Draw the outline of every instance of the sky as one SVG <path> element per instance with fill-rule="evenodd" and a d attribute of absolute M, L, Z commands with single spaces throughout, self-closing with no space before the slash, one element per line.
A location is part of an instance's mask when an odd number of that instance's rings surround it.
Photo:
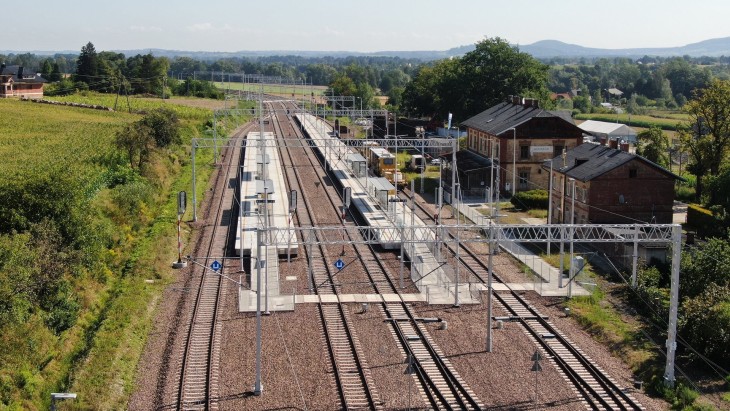
<path fill-rule="evenodd" d="M 31 7 L 21 13 L 17 9 L 4 18 L 0 50 L 27 51 L 77 51 L 90 40 L 98 51 L 160 49 L 194 51 L 355 51 L 359 52 L 441 50 L 472 44 L 489 37 L 500 37 L 513 44 L 524 45 L 549 39 L 596 48 L 674 47 L 709 39 L 730 36 L 730 0 L 679 0 L 538 0 L 528 1 L 458 0 L 445 1 L 425 0 L 274 0 L 207 0 L 189 1 L 147 0 L 103 1 L 75 0 L 71 2 L 35 0 Z"/>

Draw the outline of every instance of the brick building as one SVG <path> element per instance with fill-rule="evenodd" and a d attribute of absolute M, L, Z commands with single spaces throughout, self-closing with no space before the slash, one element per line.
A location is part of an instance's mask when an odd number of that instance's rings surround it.
<path fill-rule="evenodd" d="M 43 87 L 46 80 L 36 73 L 28 70 L 25 70 L 23 66 L 7 66 L 3 63 L 0 67 L 0 97 L 14 97 L 43 98 Z"/>
<path fill-rule="evenodd" d="M 499 171 L 500 191 L 513 193 L 512 181 L 516 182 L 516 191 L 522 191 L 540 188 L 547 189 L 549 176 L 541 169 L 544 161 L 559 155 L 566 149 L 574 148 L 583 142 L 583 131 L 576 126 L 568 111 L 548 111 L 540 108 L 537 99 L 527 99 L 516 96 L 510 96 L 507 100 L 465 121 L 461 125 L 467 127 L 467 148 L 471 153 L 487 158 L 495 158 L 495 164 L 500 164 Z M 481 182 L 490 180 L 488 167 L 482 177 L 471 176 L 471 181 Z M 459 166 L 459 172 L 469 173 Z"/>
<path fill-rule="evenodd" d="M 621 224 L 641 222 L 663 224 L 672 223 L 675 180 L 682 178 L 643 157 L 628 152 L 628 143 L 619 146 L 612 140 L 612 146 L 590 143 L 585 143 L 543 163 L 543 170 L 549 175 L 552 163 L 553 188 L 550 198 L 552 205 L 552 223 L 570 223 L 574 203 L 576 224 Z M 575 184 L 575 201 L 573 202 L 573 184 Z"/>

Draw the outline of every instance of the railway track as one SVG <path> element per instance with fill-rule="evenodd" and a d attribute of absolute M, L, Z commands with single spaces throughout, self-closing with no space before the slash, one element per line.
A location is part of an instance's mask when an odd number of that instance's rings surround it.
<path fill-rule="evenodd" d="M 474 394 L 457 374 L 430 337 L 426 328 L 413 313 L 404 301 L 397 303 L 377 304 L 390 325 L 390 329 L 405 358 L 410 358 L 413 369 L 421 385 L 421 393 L 433 409 L 468 409 L 479 410 L 483 407 Z M 373 292 L 398 294 L 397 289 L 391 277 L 387 275 L 387 268 L 382 264 L 382 259 L 371 246 L 363 244 L 352 244 L 359 260 L 363 265 Z M 331 206 L 336 209 L 336 201 L 329 193 Z"/>
<path fill-rule="evenodd" d="M 382 404 L 374 388 L 374 382 L 362 354 L 362 349 L 349 319 L 347 310 L 340 304 L 332 304 L 318 303 L 322 327 L 333 370 L 333 374 L 338 391 L 341 408 L 349 410 L 375 410 L 382 409 Z M 303 201 L 298 203 L 296 212 L 300 226 L 314 226 L 321 224 L 314 210 L 328 210 L 336 215 L 336 210 L 329 195 L 324 197 L 330 200 L 329 206 L 323 206 L 320 198 L 317 202 L 303 188 L 303 170 L 295 161 L 295 157 L 299 159 L 306 158 L 309 165 L 307 169 L 315 170 L 316 160 L 313 160 L 311 150 L 302 149 L 304 156 L 294 154 L 294 150 L 284 144 L 280 144 L 281 157 L 288 159 L 284 164 L 290 189 L 297 189 Z M 311 275 L 314 291 L 319 294 L 337 294 L 334 276 L 329 270 L 333 263 L 330 252 L 321 244 L 307 246 L 307 258 L 311 259 L 312 269 Z M 285 122 L 281 120 L 277 111 L 273 111 L 275 119 L 274 124 L 278 136 L 289 134 L 291 129 L 298 135 L 296 128 L 291 125 L 291 119 L 288 115 Z M 283 109 L 287 107 L 284 103 L 279 103 Z"/>
<path fill-rule="evenodd" d="M 221 303 L 221 276 L 210 273 L 206 267 L 211 261 L 206 258 L 202 267 L 194 267 L 200 274 L 200 280 L 192 314 L 187 327 L 185 341 L 182 347 L 179 383 L 177 387 L 176 400 L 176 408 L 180 410 L 206 410 L 217 409 L 219 375 L 217 364 L 220 351 L 220 341 L 221 325 L 218 320 L 218 310 Z M 209 239 L 201 251 L 207 256 L 214 255 L 227 249 L 230 221 L 221 223 L 224 211 L 230 204 L 231 198 L 220 192 L 212 207 L 213 215 L 208 215 L 208 221 L 213 221 Z M 217 175 L 215 186 L 220 189 L 223 185 L 218 182 L 226 182 L 237 171 L 239 155 L 232 146 L 238 147 L 240 144 L 228 144 L 228 152 L 222 158 L 228 162 L 223 165 L 224 170 Z M 247 128 L 240 131 L 233 140 L 237 143 L 245 134 Z"/>
<path fill-rule="evenodd" d="M 514 290 L 494 293 L 497 303 L 513 319 L 517 319 L 524 331 L 572 385 L 574 390 L 580 397 L 587 408 L 595 410 L 644 410 L 643 406 L 616 383 L 592 360 L 579 349 L 566 337 L 543 315 Z M 462 264 L 482 283 L 487 284 L 488 268 L 473 250 L 461 242 L 459 257 Z M 422 205 L 418 204 L 423 219 L 432 220 L 432 216 Z M 493 280 L 499 283 L 503 282 L 493 270 Z M 446 248 L 456 255 L 454 247 L 446 242 Z M 449 231 L 448 235 L 455 239 L 454 235 Z"/>

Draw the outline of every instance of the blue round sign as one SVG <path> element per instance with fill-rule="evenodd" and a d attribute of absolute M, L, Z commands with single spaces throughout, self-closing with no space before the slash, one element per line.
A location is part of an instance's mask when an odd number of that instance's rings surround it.
<path fill-rule="evenodd" d="M 210 268 L 214 271 L 218 271 L 222 268 L 221 263 L 216 260 L 210 265 Z"/>

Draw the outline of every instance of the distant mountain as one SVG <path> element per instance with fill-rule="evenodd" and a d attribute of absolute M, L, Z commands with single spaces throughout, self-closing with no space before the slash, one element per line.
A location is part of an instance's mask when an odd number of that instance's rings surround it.
<path fill-rule="evenodd" d="M 540 59 L 558 57 L 585 57 L 589 58 L 604 57 L 616 57 L 639 58 L 645 56 L 667 57 L 687 55 L 693 57 L 709 56 L 707 57 L 730 56 L 730 37 L 725 37 L 698 42 L 679 47 L 657 48 L 602 49 L 598 48 L 590 48 L 554 40 L 543 40 L 529 45 L 519 46 L 520 50 Z"/>
<path fill-rule="evenodd" d="M 557 40 L 544 40 L 528 45 L 518 45 L 520 51 L 525 52 L 539 59 L 546 59 L 558 57 L 569 58 L 585 58 L 616 57 L 639 58 L 645 56 L 669 57 L 674 56 L 709 57 L 730 56 L 730 37 L 725 37 L 698 42 L 679 47 L 655 48 L 606 49 L 585 47 L 578 45 L 565 43 Z M 211 61 L 223 58 L 245 57 L 295 56 L 321 58 L 325 57 L 342 58 L 353 56 L 396 57 L 429 61 L 463 55 L 474 49 L 475 45 L 465 45 L 442 51 L 435 50 L 417 51 L 382 51 L 374 52 L 278 50 L 223 52 L 170 50 L 158 49 L 114 50 L 129 56 L 151 53 L 159 57 L 163 56 L 171 58 L 178 57 L 188 57 L 200 60 Z M 8 51 L 0 50 L 0 54 L 18 54 L 29 52 L 38 55 L 69 54 L 78 54 L 78 51 Z"/>

